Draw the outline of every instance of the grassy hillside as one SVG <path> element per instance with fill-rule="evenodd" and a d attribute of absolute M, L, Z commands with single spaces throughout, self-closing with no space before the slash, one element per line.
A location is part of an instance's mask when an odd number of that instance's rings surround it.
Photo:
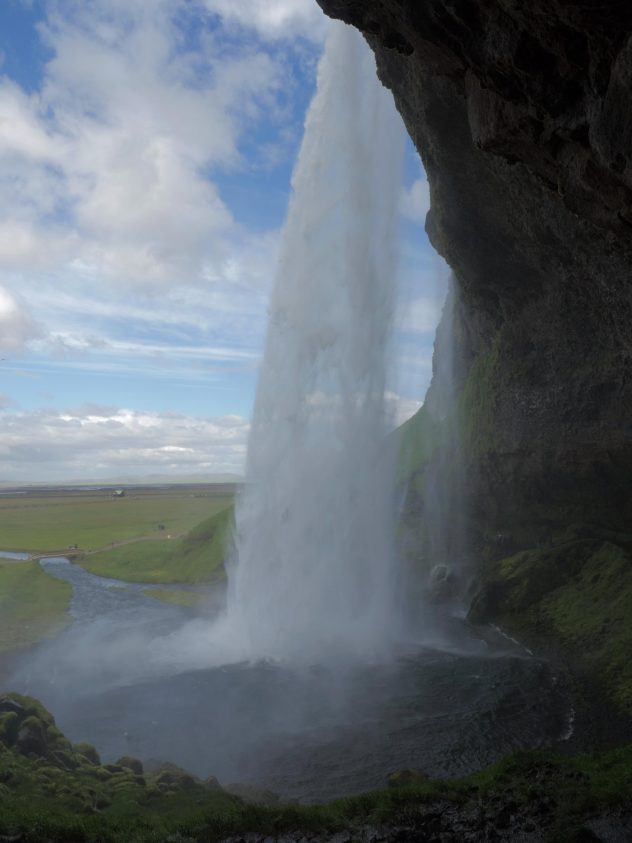
<path fill-rule="evenodd" d="M 110 492 L 74 491 L 40 492 L 0 497 L 0 535 L 1 549 L 45 552 L 63 549 L 75 544 L 87 551 L 103 548 L 113 543 L 140 538 L 166 539 L 167 534 L 176 537 L 190 530 L 204 518 L 227 507 L 232 501 L 232 497 L 223 486 L 216 491 L 211 487 L 195 491 L 185 487 L 178 489 L 173 487 L 167 490 L 127 489 L 124 497 L 114 498 Z"/>
<path fill-rule="evenodd" d="M 228 506 L 201 522 L 182 538 L 162 541 L 141 541 L 82 557 L 78 561 L 86 570 L 98 575 L 132 582 L 149 583 L 192 583 L 207 582 L 223 578 L 224 574 L 223 562 L 230 546 L 233 524 L 233 507 Z"/>
<path fill-rule="evenodd" d="M 0 561 L 0 651 L 31 644 L 42 638 L 58 630 L 64 625 L 72 593 L 71 585 L 56 579 L 46 573 L 37 562 L 15 563 Z"/>

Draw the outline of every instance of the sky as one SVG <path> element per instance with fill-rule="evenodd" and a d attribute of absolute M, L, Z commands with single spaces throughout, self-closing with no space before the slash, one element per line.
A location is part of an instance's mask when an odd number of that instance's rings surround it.
<path fill-rule="evenodd" d="M 266 308 L 306 110 L 313 94 L 317 64 L 330 23 L 313 0 L 0 0 L 0 483 L 39 482 L 117 477 L 241 474 L 266 325 Z M 428 244 L 422 225 L 429 205 L 428 187 L 418 156 L 409 141 L 402 175 L 396 322 L 389 399 L 399 422 L 419 408 L 430 377 L 432 345 L 444 294 L 446 271 Z"/>

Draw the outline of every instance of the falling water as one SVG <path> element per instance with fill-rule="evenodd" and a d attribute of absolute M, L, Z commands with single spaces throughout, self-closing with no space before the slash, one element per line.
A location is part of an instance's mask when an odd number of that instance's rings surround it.
<path fill-rule="evenodd" d="M 424 547 L 423 555 L 428 568 L 434 567 L 435 575 L 449 575 L 456 580 L 465 578 L 466 562 L 465 514 L 462 442 L 458 405 L 458 369 L 455 357 L 455 336 L 458 305 L 458 286 L 455 277 L 450 275 L 449 288 L 435 342 L 432 384 L 426 396 L 425 406 L 428 416 L 439 430 L 434 454 L 427 467 L 424 488 L 424 517 L 423 521 Z"/>
<path fill-rule="evenodd" d="M 268 333 L 248 450 L 246 488 L 237 505 L 237 560 L 230 572 L 226 623 L 234 646 L 238 638 L 249 657 L 320 660 L 334 654 L 369 656 L 382 652 L 392 636 L 394 580 L 392 478 L 387 443 L 388 422 L 384 399 L 394 280 L 394 245 L 404 133 L 390 94 L 378 83 L 373 55 L 354 29 L 338 23 L 332 28 L 319 69 L 317 91 L 307 115 L 304 138 L 292 181 L 293 193 L 283 237 L 278 271 L 270 308 Z"/>

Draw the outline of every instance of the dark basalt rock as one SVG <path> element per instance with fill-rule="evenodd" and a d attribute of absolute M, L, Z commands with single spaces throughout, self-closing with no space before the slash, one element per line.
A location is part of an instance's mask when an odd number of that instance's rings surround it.
<path fill-rule="evenodd" d="M 430 183 L 432 208 L 425 225 L 434 245 L 452 267 L 458 288 L 455 322 L 456 385 L 463 396 L 465 487 L 474 547 L 485 531 L 509 535 L 513 548 L 528 546 L 571 524 L 592 524 L 597 530 L 628 531 L 632 509 L 632 77 L 632 5 L 624 2 L 477 0 L 318 0 L 325 12 L 359 27 L 376 53 L 379 77 L 394 93 L 396 104 L 423 160 Z"/>

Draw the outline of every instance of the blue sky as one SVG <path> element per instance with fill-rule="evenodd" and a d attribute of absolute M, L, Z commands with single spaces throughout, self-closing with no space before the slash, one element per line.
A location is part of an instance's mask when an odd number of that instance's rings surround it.
<path fill-rule="evenodd" d="M 2 0 L 0 20 L 0 483 L 152 474 L 205 475 L 241 472 L 266 322 L 266 302 L 274 279 L 276 251 L 288 201 L 292 168 L 302 136 L 304 115 L 314 90 L 316 69 L 329 22 L 312 0 Z M 397 322 L 389 396 L 401 420 L 419 406 L 429 379 L 432 343 L 445 285 L 445 271 L 422 233 L 429 192 L 416 153 L 409 143 L 402 183 Z"/>

